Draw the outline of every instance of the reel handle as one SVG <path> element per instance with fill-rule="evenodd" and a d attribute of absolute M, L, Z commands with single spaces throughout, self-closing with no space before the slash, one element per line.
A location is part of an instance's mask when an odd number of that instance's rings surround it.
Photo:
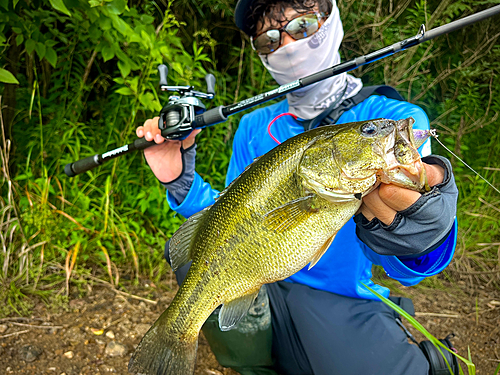
<path fill-rule="evenodd" d="M 207 93 L 210 94 L 215 95 L 215 87 L 216 79 L 214 75 L 210 73 L 206 75 L 205 78 L 207 85 Z"/>
<path fill-rule="evenodd" d="M 168 67 L 164 64 L 162 64 L 158 66 L 158 69 L 160 78 L 159 85 L 162 86 L 166 86 L 169 84 L 167 83 Z"/>

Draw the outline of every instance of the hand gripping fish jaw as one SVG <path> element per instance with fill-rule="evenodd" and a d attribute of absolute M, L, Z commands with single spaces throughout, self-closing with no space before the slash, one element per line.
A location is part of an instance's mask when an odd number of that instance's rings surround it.
<path fill-rule="evenodd" d="M 430 191 L 425 173 L 417 148 L 424 143 L 430 134 L 425 136 L 419 131 L 416 143 L 412 127 L 415 119 L 410 118 L 397 121 L 382 119 L 350 124 L 332 126 L 331 137 L 327 138 L 313 139 L 304 152 L 298 168 L 298 174 L 301 178 L 305 191 L 312 192 L 329 201 L 337 203 L 359 200 L 372 191 L 381 183 L 393 184 L 421 192 Z"/>

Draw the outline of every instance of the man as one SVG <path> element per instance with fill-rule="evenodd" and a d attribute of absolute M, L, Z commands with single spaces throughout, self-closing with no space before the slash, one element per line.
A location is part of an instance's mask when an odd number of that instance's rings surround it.
<path fill-rule="evenodd" d="M 432 191 L 425 195 L 392 185 L 383 185 L 363 198 L 363 204 L 357 215 L 340 230 L 328 251 L 310 271 L 304 269 L 287 279 L 267 286 L 272 324 L 259 325 L 266 311 L 258 311 L 248 316 L 247 323 L 257 326 L 256 330 L 238 330 L 221 333 L 209 318 L 203 331 L 221 364 L 232 367 L 243 374 L 330 374 L 429 374 L 429 364 L 421 350 L 409 342 L 395 320 L 396 315 L 362 285 L 368 285 L 387 297 L 390 291 L 370 281 L 372 264 L 381 265 L 389 276 L 406 285 L 414 285 L 424 278 L 441 272 L 450 262 L 454 252 L 456 237 L 455 219 L 457 192 L 449 162 L 442 157 L 430 156 L 423 159 Z M 283 141 L 315 125 L 321 117 L 333 118 L 336 124 L 380 118 L 396 120 L 412 116 L 416 122 L 414 128 L 429 129 L 429 121 L 423 110 L 412 104 L 378 95 L 372 95 L 358 103 L 363 87 L 361 80 L 345 73 L 288 94 L 285 100 L 243 116 L 234 138 L 233 152 L 226 180 L 226 185 L 241 173 L 248 164 Z M 239 0 L 235 12 L 236 25 L 249 36 L 264 65 L 279 84 L 284 84 L 340 63 L 339 50 L 343 32 L 337 6 L 329 0 L 291 0 L 287 1 Z M 146 159 L 156 176 L 167 188 L 167 199 L 172 209 L 187 217 L 212 204 L 218 194 L 194 172 L 196 131 L 183 141 L 163 141 L 155 117 L 137 129 L 137 135 L 156 142 L 157 146 L 145 150 Z M 180 283 L 187 270 L 180 269 L 177 275 Z M 264 294 L 258 302 L 266 307 L 268 299 Z M 272 331 L 272 351 L 266 349 Z M 429 144 L 423 147 L 423 154 L 429 154 L 430 148 Z M 267 127 L 275 120 L 272 128 Z"/>

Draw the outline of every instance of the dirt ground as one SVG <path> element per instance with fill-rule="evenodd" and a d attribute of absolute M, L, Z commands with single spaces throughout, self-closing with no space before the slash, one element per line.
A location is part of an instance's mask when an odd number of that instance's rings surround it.
<path fill-rule="evenodd" d="M 41 302 L 36 306 L 32 316 L 23 318 L 16 317 L 0 319 L 0 374 L 61 375 L 98 374 L 127 374 L 127 364 L 134 349 L 145 332 L 172 300 L 176 287 L 171 280 L 165 283 L 174 288 L 169 292 L 161 292 L 159 287 L 143 279 L 139 286 L 129 288 L 129 295 L 118 292 L 107 286 L 96 284 L 90 289 L 85 298 L 70 300 L 68 311 L 53 311 Z M 400 288 L 400 292 L 413 298 L 418 319 L 435 337 L 442 338 L 453 332 L 456 336 L 453 342 L 460 355 L 466 357 L 469 346 L 478 374 L 493 374 L 500 361 L 500 293 L 496 290 L 462 288 L 447 286 L 445 290 L 418 288 Z M 200 337 L 196 370 L 195 375 L 233 375 L 237 373 L 218 364 L 205 339 Z M 423 339 L 422 335 L 406 324 L 419 342 Z"/>

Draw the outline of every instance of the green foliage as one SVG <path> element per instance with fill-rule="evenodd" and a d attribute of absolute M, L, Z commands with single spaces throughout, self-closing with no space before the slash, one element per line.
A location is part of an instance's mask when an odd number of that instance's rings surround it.
<path fill-rule="evenodd" d="M 0 82 L 7 83 L 15 84 L 19 84 L 19 82 L 12 73 L 11 74 L 8 70 L 2 69 L 0 67 Z"/>
<path fill-rule="evenodd" d="M 166 273 L 162 258 L 163 243 L 182 222 L 167 206 L 164 190 L 155 180 L 140 154 L 121 159 L 81 176 L 69 179 L 62 173 L 65 164 L 103 151 L 133 140 L 135 126 L 158 113 L 167 98 L 157 93 L 158 77 L 156 67 L 166 61 L 170 66 L 169 80 L 170 84 L 187 84 L 200 85 L 206 72 L 203 63 L 211 63 L 202 48 L 193 42 L 187 50 L 178 33 L 180 25 L 173 15 L 168 4 L 161 10 L 149 4 L 129 8 L 124 0 L 102 1 L 51 1 L 35 3 L 22 1 L 1 4 L 6 11 L 0 15 L 0 40 L 4 49 L 18 48 L 21 53 L 18 61 L 1 60 L 17 74 L 20 84 L 15 94 L 17 105 L 15 116 L 4 117 L 5 133 L 13 133 L 13 148 L 4 147 L 5 158 L 3 166 L 9 165 L 15 176 L 4 175 L 2 191 L 7 199 L 13 198 L 19 210 L 12 214 L 19 225 L 12 227 L 11 222 L 5 222 L 2 231 L 10 241 L 11 251 L 0 256 L 4 264 L 0 279 L 6 285 L 15 279 L 16 286 L 51 285 L 68 294 L 64 280 L 97 264 L 105 272 L 110 269 L 113 282 L 118 282 L 119 272 L 137 277 L 141 271 L 147 273 L 152 280 Z M 13 75 L 2 68 L 0 81 L 14 84 Z M 22 256 L 13 249 L 20 244 L 25 251 Z M 5 212 L 10 210 L 12 201 L 4 201 Z M 71 252 L 78 243 L 80 251 Z M 4 85 L 4 96 L 9 93 Z"/>

